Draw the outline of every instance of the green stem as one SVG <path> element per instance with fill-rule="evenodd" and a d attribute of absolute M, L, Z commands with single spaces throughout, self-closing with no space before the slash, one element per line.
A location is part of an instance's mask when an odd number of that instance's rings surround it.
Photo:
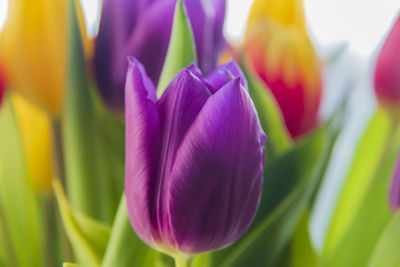
<path fill-rule="evenodd" d="M 174 256 L 175 263 L 175 267 L 191 267 L 192 265 L 192 258 L 186 255 L 179 254 Z"/>
<path fill-rule="evenodd" d="M 54 264 L 58 264 L 60 260 L 72 259 L 72 250 L 68 242 L 65 231 L 62 227 L 61 218 L 57 211 L 57 207 L 54 194 L 50 196 L 45 196 L 44 203 L 45 208 L 44 213 L 47 231 L 46 232 L 46 250 L 48 262 L 54 261 L 50 266 L 54 266 Z M 61 182 L 64 188 L 66 188 L 66 182 L 63 140 L 62 131 L 62 123 L 60 119 L 52 119 L 51 123 L 52 129 L 52 142 L 53 164 L 53 178 L 58 178 Z"/>
<path fill-rule="evenodd" d="M 55 224 L 55 219 L 56 217 L 53 200 L 53 195 L 44 195 L 42 201 L 44 208 L 43 212 L 44 214 L 44 222 L 45 228 L 44 232 L 45 236 L 45 256 L 46 266 L 50 267 L 56 265 L 55 254 L 55 245 L 57 236 L 57 232 Z"/>
<path fill-rule="evenodd" d="M 125 194 L 121 199 L 120 203 L 112 229 L 110 237 L 105 254 L 103 258 L 102 267 L 131 266 L 133 261 L 135 262 L 135 266 L 153 266 L 154 260 L 159 254 L 156 250 L 150 249 L 145 243 L 140 240 L 133 230 L 128 217 Z"/>
<path fill-rule="evenodd" d="M 53 159 L 54 175 L 58 178 L 59 178 L 63 186 L 65 187 L 65 176 L 64 155 L 64 151 L 63 147 L 62 136 L 61 121 L 53 118 L 52 123 L 52 139 Z"/>

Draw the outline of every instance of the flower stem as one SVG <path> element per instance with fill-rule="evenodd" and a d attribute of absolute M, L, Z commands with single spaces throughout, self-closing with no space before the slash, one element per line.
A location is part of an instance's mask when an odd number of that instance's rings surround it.
<path fill-rule="evenodd" d="M 175 263 L 175 267 L 191 267 L 192 263 L 192 258 L 186 255 L 185 255 L 179 254 L 181 255 L 175 255 L 174 257 Z"/>
<path fill-rule="evenodd" d="M 45 215 L 45 221 L 47 230 L 46 251 L 47 254 L 54 254 L 53 260 L 58 261 L 59 259 L 68 260 L 72 260 L 72 251 L 65 232 L 62 226 L 60 215 L 57 211 L 57 206 L 54 194 L 50 194 L 52 195 L 44 197 Z M 53 179 L 58 178 L 61 182 L 64 188 L 66 188 L 66 182 L 64 158 L 64 150 L 62 132 L 62 123 L 60 119 L 52 119 L 52 142 L 53 164 Z M 55 262 L 54 263 L 48 266 L 54 266 Z M 50 258 L 48 255 L 48 262 Z"/>
<path fill-rule="evenodd" d="M 63 186 L 65 187 L 65 175 L 64 156 L 64 152 L 63 147 L 62 136 L 61 121 L 56 119 L 53 119 L 52 124 L 52 129 L 53 133 L 52 137 L 53 145 L 54 169 L 54 175 L 61 180 Z"/>

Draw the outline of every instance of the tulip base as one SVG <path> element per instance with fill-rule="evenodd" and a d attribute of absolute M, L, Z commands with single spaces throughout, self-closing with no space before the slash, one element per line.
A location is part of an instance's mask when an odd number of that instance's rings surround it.
<path fill-rule="evenodd" d="M 190 256 L 179 254 L 181 255 L 175 255 L 173 256 L 175 261 L 175 267 L 190 267 L 192 264 L 192 258 Z"/>

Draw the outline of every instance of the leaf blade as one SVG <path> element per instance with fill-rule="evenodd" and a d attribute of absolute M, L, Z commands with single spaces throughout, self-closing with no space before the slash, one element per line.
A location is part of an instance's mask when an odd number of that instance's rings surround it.
<path fill-rule="evenodd" d="M 197 61 L 192 30 L 185 11 L 184 5 L 182 0 L 178 0 L 176 5 L 172 29 L 171 36 L 166 58 L 157 88 L 157 94 L 158 98 L 161 96 L 174 76 L 182 69 Z"/>

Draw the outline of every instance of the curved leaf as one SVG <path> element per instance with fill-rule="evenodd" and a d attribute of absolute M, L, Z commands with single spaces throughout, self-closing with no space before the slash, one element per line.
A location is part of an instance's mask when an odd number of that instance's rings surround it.
<path fill-rule="evenodd" d="M 354 218 L 367 192 L 368 187 L 372 180 L 380 159 L 384 152 L 384 146 L 390 130 L 390 119 L 387 114 L 379 109 L 372 118 L 358 147 L 342 190 L 331 221 L 324 246 L 323 258 L 327 258 L 331 257 L 333 252 L 335 251 Z"/>
<path fill-rule="evenodd" d="M 103 173 L 99 170 L 102 166 L 98 161 L 99 154 L 97 150 L 94 108 L 90 92 L 86 74 L 84 55 L 76 11 L 75 0 L 71 0 L 69 11 L 70 15 L 69 28 L 68 74 L 65 109 L 63 117 L 63 131 L 65 154 L 65 164 L 68 193 L 69 198 L 73 207 L 96 219 L 106 220 L 107 215 L 108 199 L 109 195 L 106 192 L 107 187 L 105 183 Z"/>
<path fill-rule="evenodd" d="M 159 259 L 160 253 L 154 250 L 140 240 L 135 233 L 130 223 L 127 211 L 125 194 L 121 199 L 120 204 L 112 230 L 110 240 L 102 263 L 102 267 L 111 267 L 118 266 L 122 267 L 127 266 L 144 267 L 151 266 L 155 266 Z"/>
<path fill-rule="evenodd" d="M 11 101 L 8 97 L 2 105 L 0 115 L 0 160 L 1 166 L 0 173 L 0 198 L 1 212 L 0 216 L 4 216 L 4 226 L 7 231 L 17 263 L 21 266 L 41 266 L 43 262 L 43 253 L 44 243 L 43 236 L 42 221 L 38 199 L 35 195 L 28 175 L 19 132 Z"/>
<path fill-rule="evenodd" d="M 84 266 L 91 267 L 100 266 L 110 235 L 110 230 L 108 226 L 100 222 L 96 221 L 77 211 L 74 211 L 69 205 L 61 186 L 60 182 L 57 180 L 53 180 L 53 186 L 57 199 L 61 214 L 62 219 L 67 235 L 78 258 L 78 261 Z"/>
<path fill-rule="evenodd" d="M 391 215 L 388 200 L 388 190 L 393 169 L 396 162 L 400 146 L 400 129 L 397 124 L 393 124 L 390 130 L 390 134 L 386 140 L 384 147 L 384 152 L 379 161 L 378 165 L 371 181 L 368 185 L 366 192 L 361 204 L 352 217 L 351 223 L 335 251 L 330 258 L 323 258 L 323 263 L 332 266 L 342 266 L 363 267 L 368 263 L 369 255 L 371 255 L 380 235 L 390 221 Z"/>
<path fill-rule="evenodd" d="M 179 71 L 185 67 L 189 66 L 191 62 L 196 62 L 196 55 L 192 30 L 186 14 L 184 5 L 182 0 L 178 0 L 176 5 L 171 36 L 167 54 L 163 68 L 157 88 L 157 96 L 160 97 L 165 90 L 172 79 Z"/>
<path fill-rule="evenodd" d="M 400 212 L 397 212 L 390 222 L 381 236 L 379 241 L 373 253 L 368 266 L 371 267 L 379 267 L 383 266 L 388 267 L 396 267 L 400 266 L 400 252 L 399 254 L 400 248 Z"/>
<path fill-rule="evenodd" d="M 311 212 L 308 210 L 304 215 L 300 222 L 300 223 L 293 237 L 291 245 L 291 267 L 305 267 L 303 266 L 312 267 L 318 267 L 318 259 L 317 254 L 312 245 L 312 242 L 310 236 L 309 228 L 310 214 Z"/>

